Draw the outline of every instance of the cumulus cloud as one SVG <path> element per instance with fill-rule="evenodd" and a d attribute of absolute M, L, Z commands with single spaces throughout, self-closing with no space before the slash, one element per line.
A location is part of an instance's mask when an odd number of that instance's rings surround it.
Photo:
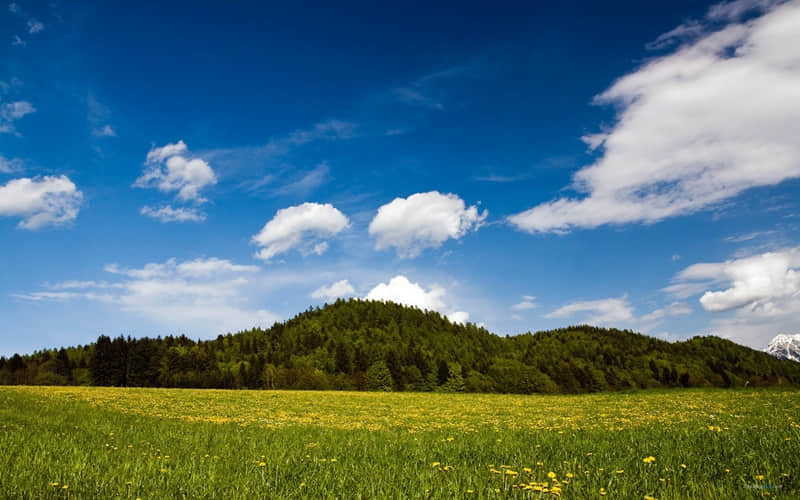
<path fill-rule="evenodd" d="M 317 299 L 324 299 L 327 301 L 332 301 L 338 298 L 353 295 L 355 290 L 348 280 L 344 279 L 336 282 L 328 286 L 322 286 L 318 288 L 311 293 L 311 297 Z"/>
<path fill-rule="evenodd" d="M 533 309 L 539 306 L 535 303 L 535 296 L 524 295 L 522 297 L 522 301 L 512 306 L 511 305 L 511 309 L 515 311 L 523 311 Z"/>
<path fill-rule="evenodd" d="M 181 140 L 177 143 L 151 149 L 146 156 L 145 169 L 142 174 L 134 183 L 134 187 L 148 188 L 154 187 L 163 192 L 177 191 L 177 198 L 182 201 L 190 201 L 201 202 L 208 201 L 200 196 L 200 191 L 204 188 L 217 183 L 217 179 L 213 170 L 205 160 L 198 158 L 192 158 L 185 143 Z"/>
<path fill-rule="evenodd" d="M 31 178 L 23 178 L 13 179 L 4 185 L 0 185 L 0 216 L 22 217 L 17 227 L 31 230 L 49 226 L 55 226 L 67 223 L 75 219 L 79 211 L 83 196 L 76 186 L 68 177 L 62 175 Z"/>
<path fill-rule="evenodd" d="M 720 312 L 741 308 L 779 314 L 787 309 L 787 301 L 800 300 L 800 247 L 787 249 L 718 263 L 703 263 L 695 264 L 683 270 L 676 276 L 674 285 L 695 285 L 694 290 L 706 290 L 699 299 L 704 309 L 711 312 Z M 707 290 L 711 287 L 722 288 L 717 290 Z M 681 290 L 677 287 L 672 290 Z"/>
<path fill-rule="evenodd" d="M 376 249 L 380 250 L 395 246 L 398 256 L 405 258 L 415 258 L 426 248 L 439 248 L 447 239 L 459 239 L 472 230 L 477 230 L 488 215 L 488 211 L 479 212 L 477 206 L 466 207 L 464 201 L 455 194 L 443 194 L 436 191 L 414 194 L 406 198 L 396 198 L 391 202 L 380 207 L 369 226 L 369 232 L 376 240 Z"/>
<path fill-rule="evenodd" d="M 333 237 L 348 227 L 350 223 L 348 218 L 331 204 L 322 204 L 307 202 L 300 205 L 289 207 L 279 210 L 271 220 L 267 222 L 260 232 L 252 237 L 252 242 L 263 248 L 255 256 L 261 259 L 270 260 L 275 256 L 295 248 L 299 249 L 304 254 L 314 253 L 319 255 L 325 252 L 328 247 L 327 243 L 321 239 Z"/>
<path fill-rule="evenodd" d="M 410 281 L 403 275 L 394 276 L 388 283 L 381 283 L 372 288 L 365 297 L 365 300 L 386 301 L 408 306 L 416 307 L 425 310 L 437 311 L 445 315 L 452 323 L 466 323 L 469 318 L 469 313 L 464 311 L 456 311 L 446 312 L 448 308 L 444 299 L 447 292 L 443 287 L 434 284 L 427 290 L 419 284 Z"/>
<path fill-rule="evenodd" d="M 676 276 L 667 291 L 688 296 L 701 294 L 699 301 L 702 307 L 716 316 L 712 321 L 712 332 L 756 348 L 763 348 L 773 336 L 779 333 L 795 331 L 800 321 L 800 247 L 793 247 L 746 257 L 732 259 L 722 262 L 700 263 L 687 267 Z"/>
<path fill-rule="evenodd" d="M 17 120 L 36 111 L 33 105 L 27 101 L 16 101 L 0 104 L 0 133 L 11 133 L 15 132 L 14 123 Z"/>
<path fill-rule="evenodd" d="M 206 214 L 195 208 L 190 208 L 182 207 L 174 208 L 169 205 L 158 207 L 143 206 L 139 212 L 143 215 L 160 220 L 162 222 L 201 222 L 206 220 Z"/>
<path fill-rule="evenodd" d="M 16 298 L 33 301 L 82 299 L 100 301 L 118 306 L 122 310 L 139 315 L 159 325 L 173 329 L 177 332 L 211 335 L 257 326 L 268 326 L 279 319 L 276 315 L 265 309 L 250 305 L 251 289 L 260 270 L 257 266 L 239 265 L 225 259 L 213 257 L 185 261 L 171 260 L 149 263 L 140 268 L 124 268 L 116 264 L 106 265 L 106 271 L 117 276 L 119 281 L 72 281 L 46 285 L 51 291 L 37 291 L 25 294 L 14 294 Z"/>
<path fill-rule="evenodd" d="M 468 312 L 462 311 L 454 311 L 456 312 L 447 313 L 446 316 L 448 320 L 452 323 L 462 324 L 466 324 L 468 321 L 470 316 Z"/>
<path fill-rule="evenodd" d="M 774 185 L 800 175 L 800 146 L 795 125 L 800 122 L 800 39 L 800 2 L 750 2 L 722 4 L 712 8 L 703 23 L 702 35 L 616 81 L 610 88 L 595 98 L 597 104 L 614 104 L 618 109 L 617 121 L 608 131 L 583 138 L 591 148 L 601 150 L 598 160 L 575 173 L 572 187 L 584 196 L 562 198 L 541 204 L 508 218 L 511 224 L 526 232 L 566 232 L 576 228 L 592 228 L 606 224 L 653 223 L 671 217 L 692 213 L 731 198 L 749 188 Z M 745 12 L 767 10 L 762 16 L 740 21 Z M 682 33 L 697 31 L 696 24 L 686 24 Z"/>
<path fill-rule="evenodd" d="M 604 325 L 615 326 L 615 324 L 623 322 L 629 322 L 634 320 L 634 311 L 626 296 L 615 298 L 610 298 L 588 301 L 578 301 L 567 304 L 553 311 L 545 316 L 547 318 L 562 318 L 573 317 L 579 313 L 589 313 L 585 320 L 586 322 L 597 325 Z"/>
<path fill-rule="evenodd" d="M 426 310 L 438 310 L 444 307 L 443 297 L 446 293 L 445 289 L 437 285 L 432 286 L 428 291 L 418 284 L 410 282 L 405 276 L 399 275 L 393 278 L 387 283 L 381 283 L 376 286 L 366 295 L 365 299 L 379 301 L 389 301 L 404 305 L 416 307 Z"/>

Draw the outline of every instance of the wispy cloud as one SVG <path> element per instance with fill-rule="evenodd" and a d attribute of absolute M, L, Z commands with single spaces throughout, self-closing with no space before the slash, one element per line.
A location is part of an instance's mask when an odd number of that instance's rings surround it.
<path fill-rule="evenodd" d="M 654 223 L 667 218 L 693 213 L 728 201 L 750 188 L 777 184 L 800 176 L 800 144 L 790 124 L 800 122 L 800 53 L 794 48 L 800 45 L 800 30 L 791 29 L 800 23 L 800 2 L 738 2 L 711 9 L 703 23 L 703 34 L 669 54 L 659 57 L 620 79 L 594 100 L 599 104 L 613 104 L 619 109 L 617 123 L 608 131 L 584 137 L 591 149 L 603 151 L 595 162 L 575 173 L 571 188 L 582 194 L 543 203 L 507 219 L 515 228 L 532 233 L 562 233 L 581 228 L 593 228 L 609 224 Z M 742 12 L 767 10 L 766 14 L 743 23 L 737 20 Z M 686 24 L 683 31 L 698 31 L 695 24 Z"/>
<path fill-rule="evenodd" d="M 106 266 L 106 271 L 120 279 L 112 282 L 88 280 L 59 283 L 48 286 L 49 290 L 14 294 L 17 299 L 31 301 L 95 300 L 114 305 L 123 311 L 138 315 L 165 327 L 172 328 L 179 332 L 191 331 L 203 335 L 213 335 L 256 326 L 268 326 L 279 319 L 274 313 L 251 304 L 252 290 L 261 271 L 257 266 L 235 264 L 229 260 L 212 257 L 185 261 L 170 259 L 164 262 L 151 262 L 140 268 L 123 268 L 115 264 Z"/>
<path fill-rule="evenodd" d="M 180 207 L 174 208 L 170 205 L 158 207 L 143 206 L 140 211 L 142 215 L 159 220 L 164 223 L 169 222 L 201 222 L 206 220 L 206 214 L 194 207 L 189 208 L 185 207 Z"/>

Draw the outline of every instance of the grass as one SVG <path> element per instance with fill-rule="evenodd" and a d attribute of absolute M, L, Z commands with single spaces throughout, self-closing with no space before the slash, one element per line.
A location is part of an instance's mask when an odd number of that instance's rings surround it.
<path fill-rule="evenodd" d="M 0 387 L 0 497 L 5 498 L 350 498 L 646 498 L 707 498 L 800 497 L 800 392 L 783 390 L 689 390 L 561 396 L 188 390 L 49 387 Z"/>

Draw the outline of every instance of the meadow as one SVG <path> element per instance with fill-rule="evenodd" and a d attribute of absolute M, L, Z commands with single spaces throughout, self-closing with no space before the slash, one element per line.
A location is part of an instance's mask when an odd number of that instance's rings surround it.
<path fill-rule="evenodd" d="M 144 389 L 82 387 L 0 387 L 0 498 L 108 498 L 153 499 L 176 498 L 626 498 L 800 498 L 800 391 L 775 389 L 691 389 L 581 395 L 478 395 L 474 394 Z"/>

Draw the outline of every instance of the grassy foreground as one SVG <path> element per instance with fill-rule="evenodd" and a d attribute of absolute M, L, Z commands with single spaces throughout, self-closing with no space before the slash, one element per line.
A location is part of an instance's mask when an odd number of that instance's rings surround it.
<path fill-rule="evenodd" d="M 698 498 L 800 497 L 800 392 L 779 390 L 682 390 L 566 396 L 536 396 L 400 393 L 296 392 L 41 387 L 0 387 L 0 497 L 9 498 L 460 498 Z"/>

